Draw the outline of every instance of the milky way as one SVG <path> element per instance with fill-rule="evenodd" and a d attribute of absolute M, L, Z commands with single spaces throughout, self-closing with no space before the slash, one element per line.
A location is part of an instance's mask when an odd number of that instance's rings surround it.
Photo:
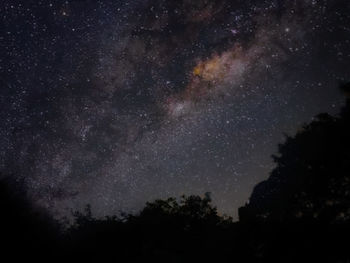
<path fill-rule="evenodd" d="M 247 202 L 255 184 L 266 178 L 273 167 L 271 155 L 277 153 L 277 144 L 283 142 L 285 134 L 291 135 L 320 112 L 337 112 L 344 101 L 336 88 L 339 83 L 350 79 L 350 4 L 344 0 L 246 1 L 166 0 L 122 1 L 14 1 L 6 0 L 1 3 L 0 63 L 1 137 L 0 151 L 2 175 L 23 179 L 31 199 L 57 217 L 69 215 L 71 210 L 78 210 L 91 203 L 93 213 L 98 216 L 113 214 L 119 211 L 135 212 L 150 200 L 185 194 L 203 194 L 209 191 L 220 211 L 237 217 L 237 208 Z"/>

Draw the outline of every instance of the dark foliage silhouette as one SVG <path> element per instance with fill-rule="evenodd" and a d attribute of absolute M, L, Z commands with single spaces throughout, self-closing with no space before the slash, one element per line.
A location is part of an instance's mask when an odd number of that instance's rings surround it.
<path fill-rule="evenodd" d="M 26 193 L 20 182 L 14 182 L 8 177 L 2 179 L 0 182 L 0 207 L 1 211 L 0 222 L 0 229 L 1 253 L 2 257 L 9 257 L 13 261 L 25 258 L 32 258 L 41 257 L 46 254 L 52 255 L 59 245 L 59 224 L 53 220 L 40 209 L 31 205 L 26 196 Z"/>
<path fill-rule="evenodd" d="M 340 86 L 347 98 L 346 104 L 339 115 L 335 117 L 325 114 L 318 115 L 314 121 L 304 126 L 302 130 L 293 137 L 287 137 L 286 143 L 279 145 L 279 155 L 273 157 L 277 165 L 267 180 L 257 185 L 252 193 L 249 204 L 239 209 L 240 222 L 250 224 L 255 226 L 260 225 L 266 236 L 262 242 L 263 249 L 262 254 L 265 260 L 285 261 L 286 255 L 290 262 L 310 261 L 317 262 L 348 262 L 350 258 L 349 254 L 350 248 L 349 242 L 344 241 L 349 236 L 350 204 L 350 96 L 350 84 Z"/>
<path fill-rule="evenodd" d="M 228 228 L 232 222 L 231 218 L 219 216 L 215 208 L 211 204 L 210 194 L 206 194 L 204 198 L 197 196 L 184 196 L 178 201 L 174 198 L 170 198 L 166 200 L 158 200 L 146 204 L 145 208 L 137 215 L 126 215 L 122 217 L 111 217 L 101 220 L 92 218 L 89 207 L 86 209 L 85 213 L 75 213 L 76 222 L 69 231 L 70 251 L 76 253 L 79 259 L 83 255 L 90 259 L 103 257 L 119 259 L 122 258 L 134 261 L 151 260 L 154 262 L 188 262 L 200 259 L 203 261 L 215 255 L 212 252 L 215 247 L 217 253 L 220 249 L 214 241 L 215 238 L 219 240 L 220 232 Z M 118 253 L 114 253 L 118 247 Z"/>
<path fill-rule="evenodd" d="M 232 218 L 220 215 L 212 204 L 210 194 L 206 193 L 204 197 L 194 196 L 183 196 L 179 199 L 172 198 L 150 202 L 136 215 L 128 214 L 103 218 L 94 218 L 89 205 L 84 211 L 73 213 L 74 222 L 65 232 L 60 232 L 58 224 L 28 202 L 22 187 L 10 180 L 0 181 L 1 241 L 5 244 L 1 248 L 2 257 L 9 256 L 13 259 L 20 258 L 48 261 L 74 260 L 81 262 L 225 262 L 350 262 L 350 244 L 347 240 L 350 234 L 350 83 L 340 87 L 347 98 L 346 104 L 338 116 L 320 114 L 311 123 L 306 125 L 293 137 L 287 137 L 285 143 L 279 145 L 279 155 L 273 156 L 276 166 L 269 178 L 256 186 L 248 203 L 239 210 L 240 222 L 233 222 Z"/>
<path fill-rule="evenodd" d="M 257 185 L 253 192 L 248 205 L 240 209 L 241 220 L 261 220 L 292 221 L 298 219 L 315 219 L 331 223 L 350 220 L 350 111 L 350 101 L 349 96 L 346 103 L 339 116 L 335 117 L 325 114 L 318 115 L 314 121 L 304 126 L 302 130 L 293 137 L 287 137 L 286 143 L 279 145 L 279 155 L 273 157 L 277 165 L 267 180 Z M 348 84 L 341 87 L 345 94 L 349 94 L 350 89 Z"/>

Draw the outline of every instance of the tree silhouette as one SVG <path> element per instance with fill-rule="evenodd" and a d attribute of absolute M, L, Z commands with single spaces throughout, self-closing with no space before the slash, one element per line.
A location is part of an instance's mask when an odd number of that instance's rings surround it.
<path fill-rule="evenodd" d="M 121 217 L 111 217 L 103 219 L 96 219 L 91 216 L 90 208 L 88 206 L 84 213 L 75 213 L 76 222 L 69 231 L 70 254 L 79 255 L 78 258 L 84 257 L 89 258 L 101 258 L 101 254 L 107 258 L 134 260 L 151 260 L 157 262 L 171 261 L 178 262 L 189 262 L 201 258 L 203 260 L 214 257 L 212 239 L 218 230 L 227 228 L 232 222 L 231 218 L 218 215 L 216 208 L 212 206 L 211 201 L 210 194 L 206 193 L 204 197 L 194 196 L 183 196 L 178 200 L 174 198 L 169 198 L 165 200 L 156 200 L 152 202 L 148 202 L 143 210 L 136 215 L 125 215 Z M 202 251 L 204 247 L 208 247 L 207 251 Z M 119 252 L 115 254 L 116 246 Z"/>
<path fill-rule="evenodd" d="M 14 181 L 8 177 L 2 177 L 0 184 L 0 209 L 1 213 L 0 220 L 0 239 L 2 256 L 4 257 L 9 256 L 12 260 L 16 260 L 34 258 L 48 254 L 53 254 L 53 249 L 59 247 L 59 226 L 57 222 L 52 219 L 42 210 L 32 205 L 28 199 L 22 183 L 19 181 Z"/>
<path fill-rule="evenodd" d="M 255 219 L 264 220 L 287 221 L 303 218 L 331 221 L 344 221 L 349 220 L 350 212 L 350 135 L 350 104 L 348 98 L 346 104 L 339 116 L 334 117 L 327 114 L 320 114 L 310 124 L 304 125 L 303 129 L 293 137 L 287 137 L 286 143 L 279 145 L 279 156 L 272 156 L 277 165 L 267 180 L 257 185 L 252 193 L 249 204 L 240 209 L 240 220 L 251 220 Z M 349 90 L 349 84 L 341 87 L 344 92 Z"/>
<path fill-rule="evenodd" d="M 346 84 L 340 88 L 347 97 L 346 104 L 338 116 L 331 116 L 327 114 L 320 114 L 293 137 L 287 137 L 285 143 L 279 145 L 279 155 L 273 157 L 277 166 L 271 173 L 269 178 L 256 186 L 251 196 L 249 203 L 239 209 L 240 224 L 248 226 L 246 234 L 250 232 L 254 239 L 255 243 L 252 249 L 257 257 L 264 262 L 348 262 L 350 258 L 349 252 L 350 248 L 349 243 L 342 241 L 350 235 L 350 104 L 349 96 L 350 85 Z"/>

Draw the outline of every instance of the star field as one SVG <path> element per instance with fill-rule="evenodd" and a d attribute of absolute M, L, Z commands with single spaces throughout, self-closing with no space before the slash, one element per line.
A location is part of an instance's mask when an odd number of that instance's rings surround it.
<path fill-rule="evenodd" d="M 344 100 L 336 88 L 339 83 L 349 79 L 350 39 L 350 4 L 344 0 L 309 0 L 291 1 L 275 0 L 225 1 L 190 0 L 172 1 L 159 0 L 117 1 L 5 1 L 0 4 L 1 23 L 0 40 L 0 117 L 2 124 L 0 128 L 0 168 L 3 174 L 23 179 L 33 202 L 39 204 L 58 217 L 69 215 L 71 210 L 78 210 L 91 203 L 93 213 L 99 216 L 125 211 L 137 211 L 148 201 L 158 198 L 211 192 L 214 202 L 221 212 L 237 217 L 237 208 L 247 202 L 254 185 L 266 178 L 274 165 L 270 156 L 276 152 L 278 143 L 283 142 L 285 134 L 293 135 L 302 125 L 320 112 L 337 112 Z"/>

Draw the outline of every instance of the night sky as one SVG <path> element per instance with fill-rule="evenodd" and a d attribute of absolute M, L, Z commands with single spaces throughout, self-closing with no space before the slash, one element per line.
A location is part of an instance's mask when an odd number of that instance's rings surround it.
<path fill-rule="evenodd" d="M 115 214 L 119 211 L 134 212 L 143 207 L 146 201 L 185 194 L 201 194 L 211 192 L 214 203 L 220 211 L 237 218 L 237 208 L 247 202 L 254 186 L 267 177 L 274 166 L 271 155 L 276 153 L 286 134 L 292 135 L 320 112 L 337 113 L 345 100 L 337 89 L 338 84 L 350 79 L 350 0 L 222 0 L 218 1 L 196 0 L 136 0 L 132 1 L 52 0 L 1 0 L 0 7 L 0 169 L 3 176 L 11 176 L 23 181 L 32 201 L 59 218 L 90 204 L 94 215 L 99 216 Z"/>

